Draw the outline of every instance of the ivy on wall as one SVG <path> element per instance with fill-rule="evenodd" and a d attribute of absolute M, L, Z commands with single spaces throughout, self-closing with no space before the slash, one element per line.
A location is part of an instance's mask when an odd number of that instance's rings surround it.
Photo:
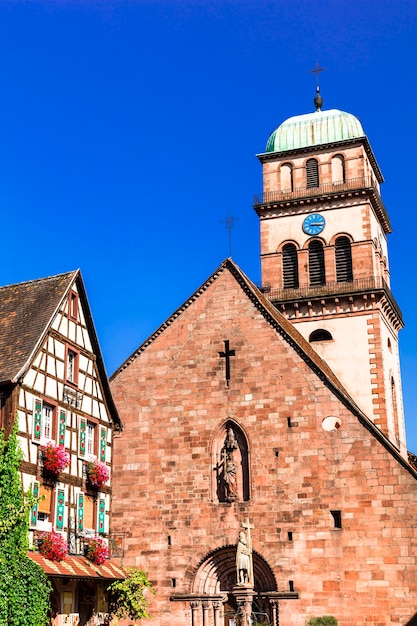
<path fill-rule="evenodd" d="M 35 501 L 31 494 L 24 495 L 19 470 L 21 454 L 17 439 L 17 424 L 14 428 L 6 441 L 2 430 L 0 433 L 0 626 L 46 626 L 49 622 L 48 613 L 50 609 L 50 600 L 51 586 L 42 569 L 27 556 L 29 527 L 29 512 Z"/>

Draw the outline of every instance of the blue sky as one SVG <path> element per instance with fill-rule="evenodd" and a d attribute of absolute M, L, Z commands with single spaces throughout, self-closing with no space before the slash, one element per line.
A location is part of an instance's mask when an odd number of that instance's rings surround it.
<path fill-rule="evenodd" d="M 417 386 L 413 377 L 417 370 L 416 259 L 413 232 L 415 225 L 415 174 L 413 157 L 417 143 L 416 111 L 417 3 L 413 0 L 323 1 L 151 0 L 153 1 L 0 1 L 0 195 L 3 236 L 0 251 L 0 284 L 9 284 L 81 268 L 109 374 L 229 256 L 229 240 L 223 221 L 229 213 L 237 218 L 233 234 L 233 258 L 255 282 L 260 278 L 258 222 L 252 207 L 253 195 L 262 191 L 261 166 L 254 155 L 263 151 L 270 132 L 288 117 L 312 111 L 316 78 L 310 72 L 317 60 L 326 70 L 320 77 L 324 108 L 340 108 L 360 118 L 385 178 L 381 193 L 394 227 L 389 240 L 392 291 L 403 312 L 406 325 L 400 336 L 408 447 L 417 453 Z"/>

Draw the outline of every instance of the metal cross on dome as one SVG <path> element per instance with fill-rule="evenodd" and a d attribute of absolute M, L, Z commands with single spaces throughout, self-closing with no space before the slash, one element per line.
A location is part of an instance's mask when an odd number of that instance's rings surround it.
<path fill-rule="evenodd" d="M 326 70 L 328 68 L 321 68 L 318 63 L 318 60 L 316 60 L 316 65 L 314 69 L 310 70 L 310 72 L 315 74 L 316 76 L 316 86 L 319 86 L 319 75 L 321 72 Z"/>

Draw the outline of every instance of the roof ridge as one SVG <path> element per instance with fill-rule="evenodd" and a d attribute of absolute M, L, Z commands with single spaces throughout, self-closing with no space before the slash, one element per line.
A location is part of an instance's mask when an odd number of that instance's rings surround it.
<path fill-rule="evenodd" d="M 27 284 L 42 282 L 46 282 L 46 281 L 64 277 L 67 276 L 74 275 L 80 271 L 79 267 L 78 269 L 49 276 L 45 277 L 41 277 L 36 279 L 27 280 L 0 286 L 0 290 L 3 289 L 20 286 Z"/>

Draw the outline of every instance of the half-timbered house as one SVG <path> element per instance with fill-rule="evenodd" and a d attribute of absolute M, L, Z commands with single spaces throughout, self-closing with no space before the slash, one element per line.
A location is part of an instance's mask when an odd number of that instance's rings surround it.
<path fill-rule="evenodd" d="M 40 565 L 49 576 L 53 586 L 52 603 L 52 624 L 66 624 L 95 625 L 104 622 L 107 610 L 106 587 L 111 580 L 123 577 L 123 572 L 108 559 L 103 564 L 96 564 L 85 556 L 89 541 L 93 538 L 100 538 L 99 544 L 108 545 L 110 537 L 111 468 L 113 457 L 113 437 L 121 430 L 121 423 L 113 401 L 81 274 L 79 270 L 55 276 L 0 288 L 0 420 L 7 436 L 16 420 L 18 420 L 18 435 L 23 454 L 21 469 L 24 491 L 32 490 L 40 499 L 31 512 L 30 527 L 30 557 Z M 69 551 L 63 560 L 51 560 L 42 553 L 42 541 L 45 537 L 63 541 Z"/>

